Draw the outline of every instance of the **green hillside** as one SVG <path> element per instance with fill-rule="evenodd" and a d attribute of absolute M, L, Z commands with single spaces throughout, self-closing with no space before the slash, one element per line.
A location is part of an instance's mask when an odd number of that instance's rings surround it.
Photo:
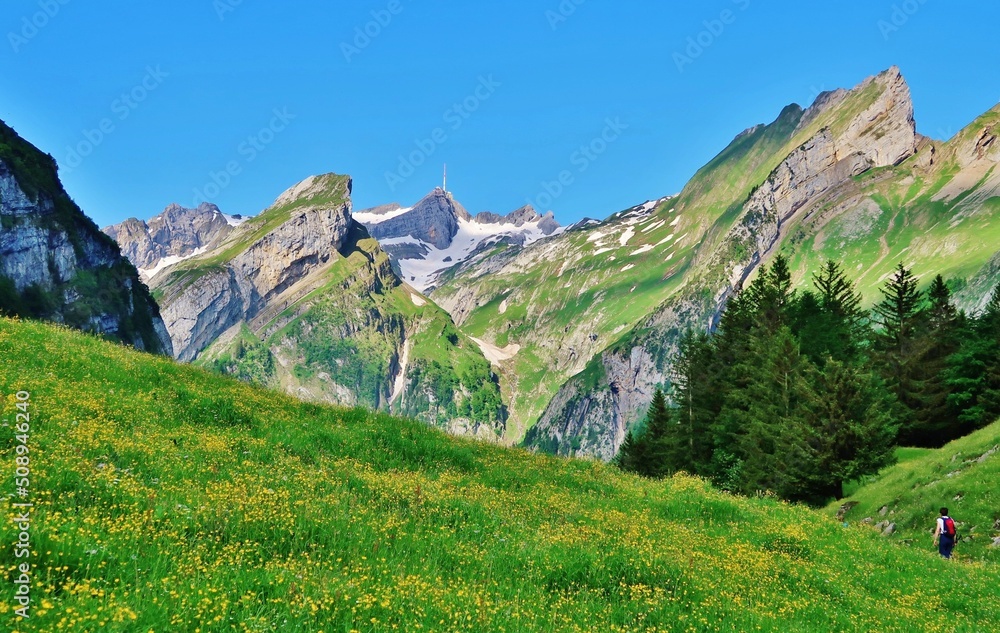
<path fill-rule="evenodd" d="M 941 561 L 929 547 L 889 547 L 879 534 L 854 522 L 847 529 L 824 515 L 767 498 L 735 499 L 687 476 L 658 483 L 624 475 L 599 462 L 562 460 L 450 437 L 423 425 L 374 413 L 315 405 L 56 327 L 2 319 L 0 323 L 0 389 L 4 402 L 0 463 L 14 466 L 17 391 L 29 391 L 31 526 L 31 619 L 14 616 L 15 524 L 5 520 L 0 528 L 0 564 L 6 577 L 0 593 L 0 627 L 14 631 L 832 631 L 990 631 L 1000 629 L 1000 571 L 991 564 Z"/>
<path fill-rule="evenodd" d="M 854 504 L 844 517 L 848 522 L 859 522 L 869 518 L 875 523 L 889 521 L 896 524 L 896 532 L 889 538 L 924 550 L 931 542 L 931 532 L 940 507 L 948 507 L 957 523 L 961 539 L 955 551 L 961 558 L 983 560 L 994 564 L 1000 561 L 1000 546 L 993 546 L 994 539 L 1000 538 L 1000 492 L 997 487 L 1000 476 L 1000 421 L 961 439 L 892 467 L 845 499 L 829 507 L 829 512 L 836 512 L 843 503 Z"/>

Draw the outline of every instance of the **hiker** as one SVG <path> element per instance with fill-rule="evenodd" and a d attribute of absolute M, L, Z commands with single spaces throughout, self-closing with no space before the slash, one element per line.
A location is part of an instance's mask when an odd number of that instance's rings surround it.
<path fill-rule="evenodd" d="M 934 534 L 934 544 L 938 546 L 940 555 L 944 558 L 950 559 L 956 540 L 956 533 L 955 524 L 952 518 L 948 516 L 948 508 L 944 507 L 940 509 L 940 516 L 936 519 L 936 528 Z"/>

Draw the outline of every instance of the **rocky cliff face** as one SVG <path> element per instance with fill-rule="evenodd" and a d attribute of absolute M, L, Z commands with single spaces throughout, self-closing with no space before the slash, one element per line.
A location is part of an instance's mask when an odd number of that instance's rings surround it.
<path fill-rule="evenodd" d="M 777 247 L 785 225 L 796 216 L 807 215 L 845 187 L 850 187 L 853 178 L 876 167 L 892 166 L 915 155 L 918 145 L 909 90 L 895 67 L 849 91 L 824 94 L 801 117 L 794 133 L 808 135 L 805 141 L 792 151 L 740 205 L 739 218 L 718 243 L 707 240 L 696 261 L 701 260 L 685 290 L 668 300 L 629 335 L 594 359 L 586 372 L 568 381 L 554 398 L 527 439 L 527 444 L 554 452 L 594 455 L 606 460 L 613 457 L 624 438 L 628 425 L 641 418 L 651 399 L 655 386 L 669 382 L 670 362 L 680 331 L 713 327 L 727 300 Z"/>
<path fill-rule="evenodd" d="M 52 320 L 121 340 L 138 348 L 158 353 L 171 353 L 171 345 L 157 307 L 133 266 L 124 259 L 115 243 L 100 232 L 97 228 L 69 198 L 58 179 L 55 162 L 22 139 L 10 128 L 0 121 L 0 306 L 5 312 Z"/>
<path fill-rule="evenodd" d="M 103 231 L 118 243 L 124 255 L 142 272 L 155 270 L 162 261 L 169 258 L 175 261 L 189 257 L 197 252 L 212 248 L 225 239 L 240 222 L 241 218 L 225 216 L 215 204 L 204 203 L 195 209 L 185 208 L 173 203 L 162 212 L 147 222 L 134 218 L 130 218 L 121 223 L 104 228 Z"/>
<path fill-rule="evenodd" d="M 457 233 L 460 219 L 467 221 L 472 219 L 465 209 L 447 193 L 438 187 L 405 213 L 377 223 L 364 223 L 374 239 L 383 239 L 407 236 L 430 244 L 439 249 L 447 249 Z"/>
<path fill-rule="evenodd" d="M 238 322 L 251 320 L 313 271 L 327 263 L 344 246 L 352 224 L 350 202 L 350 179 L 329 175 L 309 179 L 288 190 L 264 213 L 240 226 L 213 250 L 185 261 L 153 280 L 153 288 L 162 293 L 162 313 L 172 340 L 176 358 L 186 361 L 194 360 L 205 346 Z"/>

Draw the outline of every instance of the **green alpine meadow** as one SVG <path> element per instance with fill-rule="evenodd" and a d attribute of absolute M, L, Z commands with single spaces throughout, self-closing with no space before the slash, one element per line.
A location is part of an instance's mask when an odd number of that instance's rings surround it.
<path fill-rule="evenodd" d="M 656 481 L 627 474 L 598 461 L 560 459 L 450 436 L 427 425 L 372 412 L 309 403 L 52 325 L 3 318 L 0 322 L 4 432 L 0 459 L 11 465 L 21 443 L 14 418 L 25 401 L 30 467 L 31 618 L 18 617 L 12 589 L 5 590 L 2 619 L 10 631 L 717 631 L 778 630 L 991 631 L 1000 626 L 997 592 L 1000 571 L 980 546 L 959 545 L 957 561 L 942 561 L 930 546 L 931 509 L 910 488 L 957 469 L 954 484 L 970 495 L 991 491 L 996 460 L 967 466 L 1000 432 L 995 424 L 966 441 L 928 455 L 905 473 L 893 471 L 855 493 L 860 502 L 845 521 L 765 495 L 736 497 L 686 474 Z M 889 542 L 859 517 L 884 500 L 902 528 Z M 965 502 L 959 521 L 985 532 L 985 501 Z M 22 559 L 6 546 L 0 560 L 11 582 Z M 19 542 L 19 527 L 8 519 L 0 531 L 4 543 Z"/>
<path fill-rule="evenodd" d="M 518 0 L 503 3 L 291 2 L 72 3 L 67 0 L 9 0 L 2 13 L 0 116 L 0 632 L 23 633 L 996 633 L 1000 627 L 1000 73 L 995 42 L 976 27 L 1000 22 L 1000 5 L 890 0 L 842 4 L 738 0 L 697 3 Z"/>

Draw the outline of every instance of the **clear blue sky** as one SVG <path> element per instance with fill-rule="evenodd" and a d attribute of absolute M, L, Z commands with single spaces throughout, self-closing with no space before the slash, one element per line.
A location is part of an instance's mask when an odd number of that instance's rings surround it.
<path fill-rule="evenodd" d="M 210 198 L 228 213 L 257 214 L 288 186 L 313 173 L 337 172 L 353 175 L 355 208 L 395 201 L 411 204 L 440 182 L 441 163 L 448 163 L 449 188 L 472 211 L 507 212 L 540 197 L 564 224 L 586 216 L 603 217 L 639 202 L 679 191 L 688 178 L 746 126 L 773 120 L 786 103 L 809 104 L 817 90 L 849 87 L 891 65 L 899 64 L 913 91 L 919 131 L 938 138 L 952 134 L 1000 100 L 1000 63 L 990 25 L 1000 23 L 998 3 L 933 0 L 857 0 L 817 3 L 753 0 L 686 2 L 582 0 L 516 0 L 505 2 L 258 0 L 177 0 L 173 2 L 122 0 L 4 0 L 0 25 L 0 117 L 33 143 L 58 158 L 69 194 L 102 226 L 129 216 L 151 217 L 169 203 Z M 566 171 L 568 184 L 549 200 L 544 185 Z M 423 163 L 410 173 L 399 157 Z"/>

